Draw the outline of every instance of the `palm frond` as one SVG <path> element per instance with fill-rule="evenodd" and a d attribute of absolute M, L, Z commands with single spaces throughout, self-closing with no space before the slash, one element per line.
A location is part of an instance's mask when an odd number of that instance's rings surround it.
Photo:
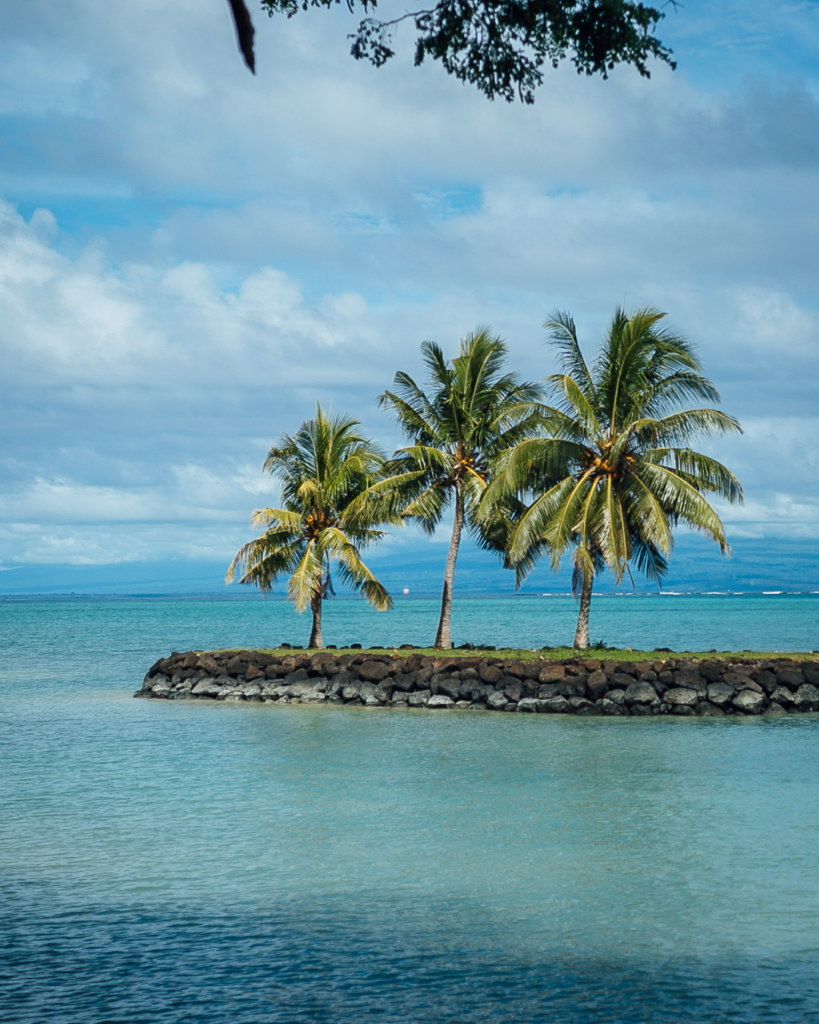
<path fill-rule="evenodd" d="M 558 351 L 560 362 L 566 375 L 574 379 L 581 390 L 585 392 L 591 402 L 595 401 L 595 386 L 592 374 L 582 354 L 577 337 L 576 325 L 572 317 L 567 312 L 555 311 L 544 323 L 548 336 Z"/>

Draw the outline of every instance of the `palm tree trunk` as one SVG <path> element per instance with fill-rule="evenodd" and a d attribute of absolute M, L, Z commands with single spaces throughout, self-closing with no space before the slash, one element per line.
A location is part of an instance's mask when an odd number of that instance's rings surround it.
<path fill-rule="evenodd" d="M 322 605 L 322 594 L 319 592 L 314 594 L 311 599 L 312 625 L 308 648 L 324 648 L 321 625 Z"/>
<path fill-rule="evenodd" d="M 451 620 L 452 594 L 455 568 L 464 518 L 464 508 L 461 481 L 455 481 L 455 508 L 453 526 L 445 570 L 439 623 L 434 645 L 436 649 L 451 649 L 453 645 L 451 637 Z"/>
<path fill-rule="evenodd" d="M 589 617 L 594 573 L 588 571 L 584 573 L 581 592 L 577 627 L 574 642 L 574 649 L 587 649 L 589 645 Z"/>

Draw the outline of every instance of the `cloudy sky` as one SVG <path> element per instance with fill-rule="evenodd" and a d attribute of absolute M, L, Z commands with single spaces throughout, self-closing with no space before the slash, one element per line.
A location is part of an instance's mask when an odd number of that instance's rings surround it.
<path fill-rule="evenodd" d="M 660 36 L 674 49 L 678 71 L 657 64 L 649 81 L 620 68 L 606 81 L 579 77 L 568 67 L 549 73 L 533 107 L 489 101 L 432 65 L 413 69 L 409 33 L 400 56 L 379 71 L 351 59 L 345 37 L 353 26 L 346 9 L 272 20 L 255 10 L 258 75 L 251 77 L 238 56 L 226 0 L 142 0 L 138 5 L 94 0 L 32 0 L 0 7 L 0 425 L 0 566 L 5 590 L 37 567 L 70 580 L 73 567 L 136 579 L 145 565 L 163 565 L 167 579 L 221 571 L 250 533 L 249 512 L 278 498 L 260 467 L 269 446 L 322 404 L 355 413 L 389 450 L 401 439 L 376 400 L 399 367 L 420 375 L 419 343 L 429 337 L 453 353 L 460 335 L 486 324 L 507 339 L 512 367 L 536 379 L 554 370 L 540 325 L 555 308 L 572 311 L 590 353 L 615 305 L 658 305 L 691 340 L 745 434 L 707 447 L 733 468 L 746 488 L 745 505 L 723 510 L 740 575 L 745 552 L 800 550 L 814 559 L 819 543 L 819 458 L 816 445 L 819 366 L 819 4 L 805 0 L 689 0 L 668 12 Z M 390 540 L 383 556 L 400 557 L 425 543 L 407 532 Z"/>

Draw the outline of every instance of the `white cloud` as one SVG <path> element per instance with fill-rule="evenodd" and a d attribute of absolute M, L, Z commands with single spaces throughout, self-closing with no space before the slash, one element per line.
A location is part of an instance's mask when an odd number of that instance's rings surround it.
<path fill-rule="evenodd" d="M 404 56 L 377 71 L 348 57 L 346 9 L 270 21 L 257 12 L 258 76 L 249 76 L 238 55 L 226 3 L 149 0 L 130 7 L 89 0 L 66 6 L 33 0 L 0 11 L 0 106 L 10 130 L 0 166 L 0 223 L 0 356 L 2 360 L 0 558 L 56 559 L 61 546 L 74 559 L 154 558 L 178 551 L 230 553 L 246 536 L 249 511 L 269 500 L 271 481 L 258 469 L 271 442 L 312 412 L 317 401 L 356 413 L 389 448 L 400 438 L 374 401 L 399 367 L 421 376 L 418 343 L 431 337 L 451 351 L 463 333 L 484 323 L 506 336 L 515 368 L 534 378 L 552 369 L 539 324 L 554 307 L 572 310 L 591 351 L 615 305 L 655 304 L 668 311 L 674 327 L 693 338 L 728 410 L 742 419 L 746 434 L 714 445 L 746 485 L 746 506 L 726 511 L 736 528 L 774 535 L 815 534 L 818 471 L 810 440 L 816 431 L 819 325 L 814 259 L 819 235 L 817 156 L 819 81 L 807 56 L 818 31 L 814 5 L 689 2 L 662 25 L 682 65 L 676 74 L 657 66 L 649 83 L 621 68 L 605 83 L 562 70 L 548 76 L 534 108 L 493 104 L 429 64 L 415 70 Z"/>

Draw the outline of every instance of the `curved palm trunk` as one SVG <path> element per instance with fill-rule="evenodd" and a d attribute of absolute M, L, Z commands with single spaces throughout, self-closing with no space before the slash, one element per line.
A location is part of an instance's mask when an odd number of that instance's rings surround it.
<path fill-rule="evenodd" d="M 452 649 L 451 624 L 452 594 L 455 566 L 464 519 L 464 505 L 461 485 L 459 480 L 455 485 L 455 509 L 453 526 L 445 570 L 439 623 L 434 645 L 436 649 Z"/>
<path fill-rule="evenodd" d="M 573 646 L 577 649 L 587 649 L 590 643 L 589 638 L 589 616 L 593 582 L 593 573 L 584 573 L 583 578 L 577 626 Z"/>
<path fill-rule="evenodd" d="M 311 599 L 312 627 L 310 637 L 308 644 L 308 648 L 324 648 L 321 625 L 322 607 L 322 594 L 319 592 L 314 594 Z"/>

